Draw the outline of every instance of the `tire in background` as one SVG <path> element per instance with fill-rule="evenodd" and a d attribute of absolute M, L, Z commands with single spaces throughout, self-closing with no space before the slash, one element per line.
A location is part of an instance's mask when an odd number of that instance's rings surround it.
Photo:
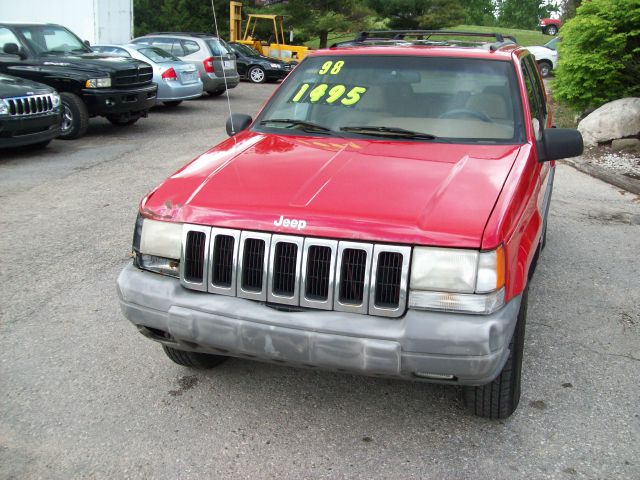
<path fill-rule="evenodd" d="M 193 352 L 175 349 L 166 345 L 161 345 L 166 355 L 175 363 L 189 368 L 200 369 L 207 369 L 212 368 L 222 363 L 228 359 L 228 357 L 220 355 L 206 354 L 197 352 Z"/>

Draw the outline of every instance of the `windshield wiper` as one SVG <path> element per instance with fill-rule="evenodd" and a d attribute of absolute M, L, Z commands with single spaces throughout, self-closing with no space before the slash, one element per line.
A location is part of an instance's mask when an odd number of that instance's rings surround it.
<path fill-rule="evenodd" d="M 396 137 L 420 139 L 430 140 L 434 140 L 439 137 L 428 133 L 424 133 L 395 127 L 377 126 L 346 126 L 339 129 L 342 131 L 367 135 L 390 137 Z"/>
<path fill-rule="evenodd" d="M 284 124 L 288 124 L 292 127 L 302 130 L 306 132 L 317 133 L 335 133 L 332 129 L 315 123 L 309 122 L 303 120 L 289 119 L 269 119 L 260 121 L 260 125 L 264 125 L 269 123 Z"/>

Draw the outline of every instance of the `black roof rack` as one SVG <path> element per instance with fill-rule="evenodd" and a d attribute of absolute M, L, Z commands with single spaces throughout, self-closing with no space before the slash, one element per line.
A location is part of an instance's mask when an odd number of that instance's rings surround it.
<path fill-rule="evenodd" d="M 438 30 L 372 30 L 370 31 L 362 31 L 358 33 L 354 40 L 334 44 L 332 47 L 362 44 L 367 42 L 394 41 L 404 41 L 406 36 L 413 37 L 419 37 L 418 40 L 425 40 L 432 36 L 455 36 L 482 37 L 495 39 L 495 43 L 489 46 L 491 50 L 496 50 L 502 46 L 512 43 L 517 43 L 516 38 L 510 35 L 504 35 L 500 33 L 489 33 L 460 31 Z M 504 40 L 509 39 L 511 42 Z"/>

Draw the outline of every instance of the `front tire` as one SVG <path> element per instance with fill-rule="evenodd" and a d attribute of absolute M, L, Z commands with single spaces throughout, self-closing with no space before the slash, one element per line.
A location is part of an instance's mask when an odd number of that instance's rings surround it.
<path fill-rule="evenodd" d="M 548 77 L 551 73 L 553 67 L 552 66 L 548 61 L 539 61 L 538 64 L 541 75 L 544 78 Z"/>
<path fill-rule="evenodd" d="M 521 394 L 521 378 L 528 296 L 528 287 L 523 293 L 519 312 L 516 327 L 509 346 L 509 356 L 501 372 L 496 379 L 486 385 L 471 387 L 465 387 L 463 392 L 465 406 L 472 413 L 477 416 L 490 419 L 501 419 L 509 417 L 517 408 Z"/>
<path fill-rule="evenodd" d="M 72 93 L 66 92 L 60 94 L 63 113 L 59 139 L 68 140 L 82 137 L 87 132 L 89 121 L 89 115 L 86 105 L 80 97 Z"/>
<path fill-rule="evenodd" d="M 554 36 L 558 33 L 558 29 L 555 25 L 551 25 L 547 27 L 546 32 L 549 35 Z"/>
<path fill-rule="evenodd" d="M 173 348 L 166 345 L 161 345 L 166 355 L 176 364 L 190 368 L 199 369 L 207 369 L 212 368 L 222 363 L 228 359 L 226 356 L 186 351 Z"/>
<path fill-rule="evenodd" d="M 258 84 L 266 82 L 266 72 L 260 66 L 255 66 L 249 69 L 248 75 L 248 79 L 253 83 L 257 83 Z"/>

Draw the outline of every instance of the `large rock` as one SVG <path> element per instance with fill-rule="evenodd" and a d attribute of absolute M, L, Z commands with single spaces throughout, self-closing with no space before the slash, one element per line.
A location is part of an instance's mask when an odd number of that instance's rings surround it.
<path fill-rule="evenodd" d="M 640 98 L 636 97 L 630 97 L 617 100 L 608 103 L 600 107 L 586 117 L 579 123 L 578 128 L 582 135 L 585 146 L 594 146 L 599 143 L 608 142 L 612 140 L 627 137 L 634 136 L 640 133 Z"/>

